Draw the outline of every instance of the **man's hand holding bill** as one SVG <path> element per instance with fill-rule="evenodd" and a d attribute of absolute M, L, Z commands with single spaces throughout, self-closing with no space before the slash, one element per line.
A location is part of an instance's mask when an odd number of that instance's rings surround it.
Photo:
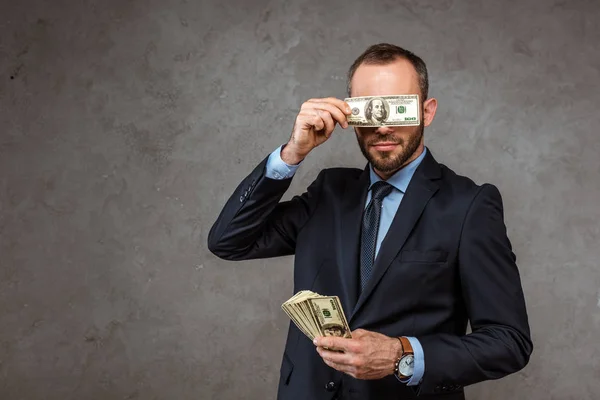
<path fill-rule="evenodd" d="M 351 114 L 350 106 L 342 100 L 331 97 L 329 98 L 323 98 L 311 99 L 302 104 L 301 109 L 297 116 L 290 139 L 281 152 L 281 158 L 286 164 L 295 165 L 301 162 L 308 154 L 313 149 L 328 140 L 338 123 L 344 129 L 348 127 L 347 116 Z"/>
<path fill-rule="evenodd" d="M 397 360 L 402 355 L 403 349 L 399 340 L 382 334 L 361 329 L 353 330 L 351 339 L 339 337 L 316 337 L 313 343 L 317 346 L 316 350 L 327 365 L 339 371 L 347 374 L 357 379 L 369 380 L 374 379 L 379 379 L 394 373 Z"/>

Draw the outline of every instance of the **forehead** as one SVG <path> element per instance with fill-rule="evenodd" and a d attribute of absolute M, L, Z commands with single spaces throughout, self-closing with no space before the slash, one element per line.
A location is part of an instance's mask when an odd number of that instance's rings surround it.
<path fill-rule="evenodd" d="M 399 59 L 391 63 L 383 65 L 365 64 L 361 64 L 356 70 L 351 82 L 352 90 L 351 97 L 403 94 L 411 94 L 420 93 L 418 78 L 416 71 L 410 62 L 404 59 Z"/>

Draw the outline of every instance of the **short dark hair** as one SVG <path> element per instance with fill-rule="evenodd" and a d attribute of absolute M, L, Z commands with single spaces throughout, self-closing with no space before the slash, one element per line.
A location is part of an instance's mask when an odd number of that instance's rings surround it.
<path fill-rule="evenodd" d="M 398 46 L 386 43 L 380 43 L 368 47 L 354 62 L 348 71 L 347 82 L 347 91 L 349 97 L 351 90 L 351 81 L 358 67 L 363 64 L 380 65 L 390 64 L 398 59 L 405 59 L 411 63 L 417 72 L 421 94 L 421 101 L 425 101 L 428 97 L 428 74 L 425 62 L 419 57 L 412 52 Z"/>

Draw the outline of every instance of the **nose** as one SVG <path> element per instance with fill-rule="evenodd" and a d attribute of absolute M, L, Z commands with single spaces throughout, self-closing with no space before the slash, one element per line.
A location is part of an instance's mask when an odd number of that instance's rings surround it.
<path fill-rule="evenodd" d="M 380 126 L 375 129 L 375 133 L 381 135 L 388 135 L 393 133 L 394 131 L 391 127 L 385 126 Z"/>

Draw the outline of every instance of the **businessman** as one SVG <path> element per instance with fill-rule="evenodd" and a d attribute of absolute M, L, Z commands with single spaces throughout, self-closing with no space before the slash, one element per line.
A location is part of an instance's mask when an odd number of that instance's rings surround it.
<path fill-rule="evenodd" d="M 423 399 L 464 400 L 464 387 L 481 381 L 501 378 L 525 367 L 533 349 L 519 272 L 503 219 L 503 206 L 499 190 L 491 184 L 478 185 L 437 162 L 423 140 L 423 130 L 433 122 L 438 100 L 428 97 L 428 74 L 424 61 L 411 52 L 388 43 L 370 46 L 349 68 L 348 93 L 351 97 L 420 94 L 422 120 L 420 126 L 354 128 L 358 144 L 368 163 L 364 169 L 334 168 L 323 170 L 303 194 L 281 202 L 297 168 L 313 149 L 327 141 L 337 125 L 347 129 L 348 103 L 332 97 L 307 100 L 298 113 L 289 141 L 269 155 L 242 181 L 224 207 L 209 234 L 208 247 L 216 256 L 229 260 L 245 260 L 295 254 L 294 292 L 306 289 L 326 295 L 338 295 L 349 320 L 353 339 L 330 336 L 318 338 L 312 343 L 291 323 L 280 369 L 278 400 L 318 399 Z M 472 333 L 465 333 L 469 321 Z"/>

